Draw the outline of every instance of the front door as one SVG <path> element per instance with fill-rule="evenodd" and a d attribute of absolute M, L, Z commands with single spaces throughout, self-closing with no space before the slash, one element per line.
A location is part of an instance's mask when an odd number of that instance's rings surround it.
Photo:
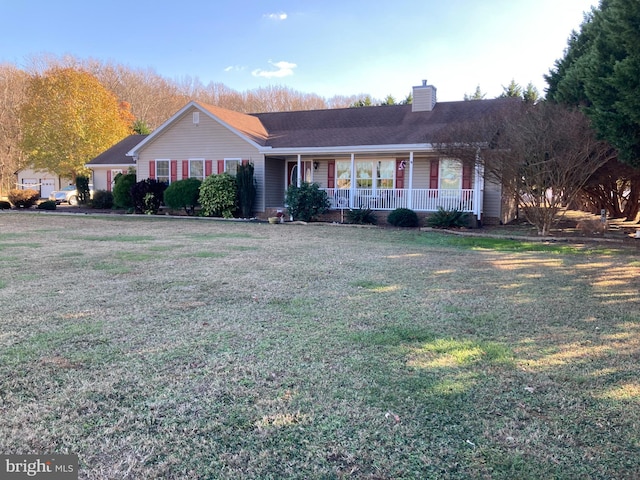
<path fill-rule="evenodd" d="M 287 167 L 287 186 L 288 188 L 291 184 L 296 185 L 297 183 L 297 162 L 288 162 Z M 301 182 L 312 182 L 312 162 L 300 162 L 303 170 L 301 178 Z"/>

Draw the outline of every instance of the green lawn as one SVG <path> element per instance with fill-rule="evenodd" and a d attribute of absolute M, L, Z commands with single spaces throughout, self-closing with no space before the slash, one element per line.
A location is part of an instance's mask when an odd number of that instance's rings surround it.
<path fill-rule="evenodd" d="M 640 471 L 640 311 L 639 306 L 640 262 L 636 253 L 605 245 L 590 247 L 454 237 L 432 232 L 319 225 L 277 225 L 139 216 L 71 216 L 17 213 L 0 213 L 0 451 L 7 453 L 78 453 L 81 479 L 339 478 L 392 479 L 635 479 Z"/>

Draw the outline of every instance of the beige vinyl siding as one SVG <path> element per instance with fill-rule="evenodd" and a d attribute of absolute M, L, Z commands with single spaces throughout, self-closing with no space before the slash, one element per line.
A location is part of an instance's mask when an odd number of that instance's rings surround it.
<path fill-rule="evenodd" d="M 113 168 L 109 167 L 100 167 L 96 166 L 92 168 L 93 175 L 93 179 L 94 191 L 103 190 L 108 190 L 107 179 L 107 172 Z M 126 171 L 126 167 L 124 170 Z"/>
<path fill-rule="evenodd" d="M 328 188 L 328 170 L 329 160 L 319 159 L 314 159 L 313 161 L 318 163 L 318 169 L 313 171 L 313 181 L 318 184 L 322 188 Z"/>
<path fill-rule="evenodd" d="M 254 177 L 258 186 L 256 202 L 256 211 L 264 211 L 265 204 L 264 186 L 264 156 L 252 145 L 225 126 L 201 112 L 198 125 L 193 123 L 193 112 L 198 111 L 195 107 L 188 110 L 174 123 L 161 133 L 158 137 L 154 138 L 140 150 L 137 165 L 137 179 L 141 180 L 149 177 L 149 161 L 157 159 L 170 159 L 178 161 L 178 179 L 182 178 L 182 161 L 191 158 L 202 158 L 213 161 L 213 173 L 217 172 L 217 161 L 227 158 L 240 158 L 254 164 Z"/>
<path fill-rule="evenodd" d="M 275 208 L 284 206 L 285 186 L 285 160 L 269 158 L 265 162 L 265 208 Z"/>
<path fill-rule="evenodd" d="M 501 185 L 486 178 L 485 182 L 485 186 L 483 204 L 483 222 L 488 223 L 497 223 L 502 220 L 502 192 Z"/>
<path fill-rule="evenodd" d="M 429 189 L 431 158 L 426 158 L 422 157 L 420 158 L 414 158 L 413 169 L 413 182 L 412 187 L 415 189 Z M 405 169 L 405 179 L 404 184 L 405 188 L 409 188 L 409 179 L 410 169 L 407 165 Z"/>

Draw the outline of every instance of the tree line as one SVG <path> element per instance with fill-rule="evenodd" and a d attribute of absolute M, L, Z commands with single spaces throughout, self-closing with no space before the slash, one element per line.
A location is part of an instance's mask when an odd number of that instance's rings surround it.
<path fill-rule="evenodd" d="M 456 125 L 454 129 L 443 130 L 433 142 L 444 152 L 454 145 L 460 158 L 475 159 L 479 148 L 488 162 L 485 166 L 488 173 L 494 172 L 524 207 L 529 217 L 541 216 L 541 231 L 547 232 L 553 217 L 542 211 L 557 212 L 561 206 L 572 205 L 596 212 L 605 209 L 611 217 L 634 219 L 638 216 L 640 193 L 640 96 L 637 89 L 640 76 L 640 4 L 635 0 L 601 0 L 600 5 L 587 14 L 579 30 L 571 33 L 563 58 L 558 59 L 545 77 L 547 83 L 546 98 L 542 99 L 530 82 L 524 89 L 512 79 L 500 97 L 523 100 L 500 118 L 485 118 L 482 125 Z M 28 164 L 45 167 L 65 177 L 81 173 L 82 165 L 118 141 L 134 129 L 140 133 L 152 131 L 191 99 L 246 113 L 398 104 L 391 95 L 377 102 L 368 95 L 337 96 L 327 100 L 315 94 L 304 94 L 285 87 L 267 87 L 240 93 L 214 81 L 206 85 L 191 77 L 171 81 L 148 69 L 134 69 L 117 64 L 72 58 L 39 57 L 31 60 L 27 68 L 22 69 L 10 64 L 0 65 L 0 190 L 13 187 L 14 173 Z M 482 100 L 485 96 L 479 87 L 464 100 Z M 410 94 L 401 104 L 412 102 Z M 67 151 L 69 144 L 78 151 Z"/>
<path fill-rule="evenodd" d="M 194 100 L 240 112 L 253 113 L 351 107 L 367 95 L 337 96 L 327 99 L 315 94 L 304 93 L 282 86 L 269 86 L 241 92 L 217 82 L 203 84 L 198 78 L 188 77 L 171 80 L 160 75 L 150 68 L 144 69 L 91 59 L 83 60 L 73 57 L 38 56 L 28 59 L 26 66 L 22 68 L 10 63 L 0 64 L 0 194 L 15 187 L 15 172 L 29 165 L 47 169 L 63 176 L 73 177 L 81 172 L 84 164 L 131 132 L 148 133 L 159 126 L 189 101 Z"/>

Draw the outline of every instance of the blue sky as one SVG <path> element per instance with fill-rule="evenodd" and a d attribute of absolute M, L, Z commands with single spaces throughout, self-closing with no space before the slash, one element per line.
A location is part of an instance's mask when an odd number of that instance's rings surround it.
<path fill-rule="evenodd" d="M 110 61 L 134 68 L 151 68 L 164 77 L 179 80 L 185 77 L 197 78 L 203 83 L 218 82 L 240 91 L 271 85 L 281 85 L 306 93 L 314 93 L 326 97 L 367 93 L 380 100 L 390 94 L 400 101 L 425 79 L 436 87 L 439 101 L 462 100 L 465 93 L 472 94 L 478 84 L 489 99 L 499 95 L 512 78 L 523 86 L 530 81 L 542 92 L 546 86 L 542 77 L 562 54 L 571 31 L 579 27 L 585 11 L 598 4 L 598 0 L 397 0 L 382 2 L 370 0 L 191 0 L 187 1 L 109 0 L 59 0 L 0 0 L 0 61 L 26 66 L 30 56 L 42 54 L 65 55 Z"/>

